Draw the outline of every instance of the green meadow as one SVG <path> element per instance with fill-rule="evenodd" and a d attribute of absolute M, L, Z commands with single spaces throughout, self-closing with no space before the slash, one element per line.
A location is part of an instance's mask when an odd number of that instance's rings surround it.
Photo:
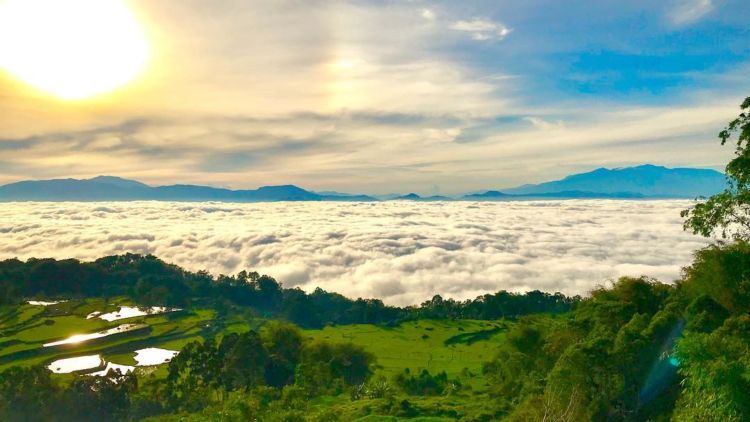
<path fill-rule="evenodd" d="M 493 357 L 499 344 L 503 342 L 509 323 L 502 321 L 483 321 L 463 320 L 453 321 L 431 320 L 406 321 L 394 327 L 360 324 L 341 326 L 330 326 L 320 330 L 308 330 L 304 332 L 311 339 L 343 343 L 350 342 L 361 346 L 376 356 L 378 369 L 376 373 L 390 378 L 407 368 L 416 372 L 426 369 L 432 373 L 444 371 L 452 378 L 459 377 L 478 386 L 481 382 L 481 365 Z"/>

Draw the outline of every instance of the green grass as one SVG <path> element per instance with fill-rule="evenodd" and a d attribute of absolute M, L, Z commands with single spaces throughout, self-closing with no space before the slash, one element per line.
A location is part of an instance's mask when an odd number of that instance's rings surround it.
<path fill-rule="evenodd" d="M 482 387 L 484 382 L 481 376 L 482 364 L 493 357 L 499 345 L 504 341 L 506 327 L 510 324 L 504 321 L 475 321 L 471 320 L 445 321 L 422 320 L 404 323 L 396 327 L 383 327 L 372 325 L 353 325 L 330 327 L 320 330 L 308 330 L 304 333 L 312 339 L 336 342 L 350 342 L 362 346 L 375 355 L 379 366 L 378 373 L 389 378 L 407 368 L 412 371 L 426 369 L 433 373 L 445 371 L 450 378 L 458 378 L 476 388 Z M 464 337 L 471 338 L 477 335 L 483 338 L 475 341 L 460 341 Z"/>
<path fill-rule="evenodd" d="M 66 338 L 72 335 L 91 332 L 100 330 L 108 324 L 99 319 L 87 319 L 74 315 L 64 316 L 45 318 L 41 324 L 22 331 L 15 335 L 14 338 L 26 342 L 37 343 Z M 51 321 L 50 325 L 46 324 L 45 321 Z"/>
<path fill-rule="evenodd" d="M 12 328 L 23 324 L 33 319 L 37 315 L 45 311 L 42 307 L 27 305 L 23 305 L 18 307 L 4 306 L 0 311 L 0 330 L 12 329 Z"/>

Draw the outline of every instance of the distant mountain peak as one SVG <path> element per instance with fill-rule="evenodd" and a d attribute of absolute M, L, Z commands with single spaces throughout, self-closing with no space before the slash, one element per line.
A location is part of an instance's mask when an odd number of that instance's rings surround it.
<path fill-rule="evenodd" d="M 320 195 L 305 190 L 294 185 L 268 186 L 253 190 L 232 190 L 205 186 L 181 184 L 152 187 L 139 182 L 114 176 L 99 176 L 89 179 L 64 179 L 25 181 L 0 186 L 0 201 L 123 201 L 146 200 L 171 201 L 216 201 L 239 202 L 280 201 L 318 201 L 322 199 Z"/>
<path fill-rule="evenodd" d="M 420 200 L 421 198 L 422 197 L 415 193 L 408 193 L 410 194 L 403 195 L 396 198 L 394 199 L 399 200 Z"/>
<path fill-rule="evenodd" d="M 698 196 L 708 196 L 723 190 L 726 185 L 725 176 L 720 172 L 709 169 L 679 168 L 672 168 L 651 164 L 644 164 L 632 167 L 612 168 L 598 168 L 588 172 L 570 175 L 559 180 L 537 184 L 525 185 L 502 191 L 511 194 L 548 194 L 554 192 L 582 192 L 615 195 L 623 193 L 643 195 L 645 197 L 684 198 L 694 198 Z"/>
<path fill-rule="evenodd" d="M 482 193 L 478 193 L 470 194 L 463 197 L 469 199 L 488 199 L 501 198 L 510 196 L 505 193 L 498 191 L 494 190 L 490 190 Z"/>
<path fill-rule="evenodd" d="M 89 181 L 117 186 L 122 187 L 139 187 L 137 188 L 149 187 L 146 184 L 133 180 L 123 178 L 115 176 L 101 175 L 88 179 L 84 179 Z"/>

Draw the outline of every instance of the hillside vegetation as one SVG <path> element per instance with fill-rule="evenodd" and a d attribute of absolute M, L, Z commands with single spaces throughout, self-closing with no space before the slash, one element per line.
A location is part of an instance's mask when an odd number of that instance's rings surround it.
<path fill-rule="evenodd" d="M 132 350 L 145 345 L 181 349 L 181 353 L 167 366 L 139 369 L 125 376 L 52 375 L 42 364 L 58 358 L 60 354 L 23 354 L 54 338 L 107 327 L 106 323 L 84 319 L 87 312 L 116 302 L 99 299 L 74 300 L 53 306 L 7 305 L 3 307 L 2 372 L 0 376 L 0 414 L 3 420 L 84 420 L 132 420 L 150 417 L 162 420 L 343 420 L 430 417 L 436 420 L 745 420 L 749 418 L 750 356 L 750 245 L 742 241 L 701 250 L 681 281 L 673 286 L 642 278 L 622 278 L 610 288 L 598 289 L 567 312 L 542 313 L 503 319 L 483 320 L 437 317 L 429 318 L 427 313 L 387 324 L 340 324 L 305 329 L 261 315 L 252 308 L 216 302 L 216 308 L 188 308 L 179 313 L 136 318 L 151 327 L 148 333 L 65 350 L 63 356 L 96 352 L 115 363 L 128 364 Z"/>

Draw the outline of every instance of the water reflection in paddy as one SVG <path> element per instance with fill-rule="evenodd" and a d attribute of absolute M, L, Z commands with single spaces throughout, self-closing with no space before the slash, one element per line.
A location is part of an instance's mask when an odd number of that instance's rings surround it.
<path fill-rule="evenodd" d="M 180 352 L 158 348 L 147 348 L 145 349 L 137 350 L 134 358 L 137 362 L 137 366 L 147 366 L 163 364 L 168 362 L 176 356 Z"/>
<path fill-rule="evenodd" d="M 106 330 L 94 333 L 74 335 L 65 339 L 49 343 L 43 344 L 43 347 L 49 347 L 70 344 L 75 344 L 115 334 L 128 332 L 139 328 L 144 327 L 144 325 L 134 324 L 122 324 L 120 326 Z"/>
<path fill-rule="evenodd" d="M 55 361 L 48 365 L 48 369 L 54 373 L 63 374 L 94 368 L 101 366 L 102 362 L 100 355 L 95 355 L 81 356 L 79 357 L 62 359 Z"/>
<path fill-rule="evenodd" d="M 67 302 L 63 300 L 57 301 L 45 301 L 31 300 L 26 302 L 29 303 L 27 304 L 34 306 L 49 306 L 65 302 Z"/>
<path fill-rule="evenodd" d="M 176 311 L 179 309 L 171 309 L 164 307 L 157 307 L 157 306 L 145 308 L 141 308 L 130 306 L 120 306 L 117 312 L 115 311 L 103 314 L 100 312 L 93 312 L 88 315 L 86 319 L 99 318 L 108 321 L 112 321 L 129 318 L 148 315 L 153 315 L 168 312 Z"/>

